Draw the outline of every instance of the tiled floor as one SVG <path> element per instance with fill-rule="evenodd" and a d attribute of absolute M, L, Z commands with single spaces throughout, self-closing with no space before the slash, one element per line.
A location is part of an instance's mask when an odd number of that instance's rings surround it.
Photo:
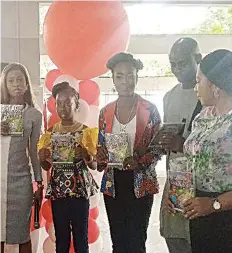
<path fill-rule="evenodd" d="M 168 253 L 168 250 L 165 243 L 164 239 L 160 236 L 159 231 L 159 213 L 160 205 L 165 178 L 161 177 L 163 178 L 159 178 L 160 188 L 160 193 L 156 195 L 155 196 L 152 212 L 150 219 L 150 222 L 148 230 L 147 251 L 147 253 Z M 103 246 L 104 244 L 103 251 L 100 253 L 111 253 L 112 251 L 112 246 L 110 236 L 108 223 L 102 196 L 101 197 L 100 206 L 99 211 L 100 209 L 100 216 L 98 220 L 98 222 L 103 240 Z"/>

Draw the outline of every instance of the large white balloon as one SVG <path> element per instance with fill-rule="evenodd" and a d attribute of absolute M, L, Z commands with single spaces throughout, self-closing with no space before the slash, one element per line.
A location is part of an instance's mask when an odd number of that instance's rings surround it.
<path fill-rule="evenodd" d="M 30 235 L 31 235 L 32 249 L 32 253 L 39 253 L 43 252 L 43 243 L 44 241 L 47 237 L 47 233 L 44 226 L 43 228 L 42 226 L 42 228 L 32 231 Z"/>
<path fill-rule="evenodd" d="M 96 170 L 90 170 L 90 172 L 92 175 L 94 179 L 98 185 L 99 187 L 101 185 L 102 177 L 104 173 L 105 172 L 99 172 Z"/>
<path fill-rule="evenodd" d="M 100 193 L 96 193 L 96 194 L 90 197 L 90 209 L 94 208 L 98 206 L 100 201 Z"/>
<path fill-rule="evenodd" d="M 98 121 L 100 110 L 97 106 L 90 106 L 89 114 L 87 119 L 86 120 L 85 124 L 89 127 L 98 127 Z"/>
<path fill-rule="evenodd" d="M 78 80 L 68 75 L 67 75 L 63 74 L 65 75 L 60 75 L 54 82 L 53 86 L 58 83 L 64 82 L 68 82 L 70 86 L 71 86 L 77 90 L 78 92 L 79 90 L 79 85 Z"/>
<path fill-rule="evenodd" d="M 89 245 L 89 252 L 92 253 L 100 253 L 102 251 L 103 247 L 103 240 L 101 234 L 100 234 L 98 238 L 94 243 L 90 244 Z"/>
<path fill-rule="evenodd" d="M 55 244 L 50 238 L 49 236 L 48 238 L 46 238 L 43 244 L 43 249 L 44 253 L 55 253 Z"/>
<path fill-rule="evenodd" d="M 79 99 L 79 108 L 76 114 L 76 118 L 78 122 L 83 123 L 85 123 L 88 117 L 90 108 L 88 104 L 85 100 L 81 99 Z"/>

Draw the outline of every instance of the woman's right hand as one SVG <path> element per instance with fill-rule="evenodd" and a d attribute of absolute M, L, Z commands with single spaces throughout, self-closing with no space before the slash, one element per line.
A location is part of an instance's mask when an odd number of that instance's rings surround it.
<path fill-rule="evenodd" d="M 4 122 L 1 122 L 1 127 L 0 131 L 2 136 L 6 136 L 9 135 L 9 129 L 10 131 L 9 125 L 6 121 L 2 121 Z"/>
<path fill-rule="evenodd" d="M 98 164 L 107 164 L 108 162 L 108 153 L 106 148 L 102 146 L 98 146 L 97 149 L 97 151 L 96 160 Z"/>
<path fill-rule="evenodd" d="M 50 150 L 46 148 L 43 148 L 39 150 L 38 154 L 40 162 L 44 162 L 51 159 L 51 152 Z"/>
<path fill-rule="evenodd" d="M 168 212 L 172 214 L 175 214 L 176 212 L 174 209 L 174 205 L 170 199 L 168 194 L 166 194 L 164 201 L 165 207 Z"/>

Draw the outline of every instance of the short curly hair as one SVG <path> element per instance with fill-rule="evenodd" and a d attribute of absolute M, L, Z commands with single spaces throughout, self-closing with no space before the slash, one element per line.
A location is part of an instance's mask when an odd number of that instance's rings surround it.
<path fill-rule="evenodd" d="M 140 70 L 142 70 L 144 66 L 143 67 L 143 63 L 139 59 L 135 59 L 132 54 L 122 52 L 115 55 L 111 58 L 108 61 L 106 67 L 113 72 L 114 67 L 119 63 L 122 62 L 131 62 L 132 64 L 135 68 L 137 72 Z"/>

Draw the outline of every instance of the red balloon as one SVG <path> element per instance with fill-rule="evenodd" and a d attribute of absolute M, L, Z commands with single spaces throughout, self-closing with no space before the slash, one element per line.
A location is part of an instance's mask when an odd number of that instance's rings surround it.
<path fill-rule="evenodd" d="M 98 84 L 95 82 L 91 80 L 84 80 L 86 81 L 81 81 L 79 84 L 79 92 L 80 98 L 84 100 L 90 105 L 91 105 L 98 100 L 100 94 L 100 90 Z"/>
<path fill-rule="evenodd" d="M 60 119 L 57 113 L 55 112 L 49 117 L 48 122 L 48 129 L 51 129 L 54 125 L 60 121 Z"/>
<path fill-rule="evenodd" d="M 47 222 L 51 223 L 53 219 L 52 215 L 51 204 L 50 200 L 46 200 L 43 204 L 41 208 L 41 212 L 44 218 Z"/>
<path fill-rule="evenodd" d="M 88 243 L 90 244 L 94 242 L 98 239 L 100 232 L 98 225 L 94 219 L 90 218 L 89 217 L 88 223 L 89 221 L 88 230 Z"/>
<path fill-rule="evenodd" d="M 51 59 L 61 71 L 80 80 L 84 80 L 94 78 L 107 72 L 106 64 L 108 60 L 115 54 L 126 50 L 128 44 L 130 31 L 129 30 L 129 24 L 127 14 L 121 1 L 55 1 L 50 7 L 45 18 L 44 27 L 44 41 L 47 52 Z"/>
<path fill-rule="evenodd" d="M 55 80 L 61 75 L 62 75 L 61 71 L 59 69 L 56 69 L 49 71 L 46 76 L 45 81 L 45 85 L 48 90 L 51 91 Z"/>
<path fill-rule="evenodd" d="M 56 101 L 53 96 L 50 96 L 48 99 L 47 103 L 47 107 L 49 111 L 53 114 L 55 111 L 56 113 Z"/>
<path fill-rule="evenodd" d="M 70 253 L 75 253 L 73 242 L 73 238 L 71 241 L 69 252 Z"/>
<path fill-rule="evenodd" d="M 95 220 L 97 219 L 99 215 L 99 211 L 98 207 L 96 207 L 89 210 L 89 217 Z"/>

